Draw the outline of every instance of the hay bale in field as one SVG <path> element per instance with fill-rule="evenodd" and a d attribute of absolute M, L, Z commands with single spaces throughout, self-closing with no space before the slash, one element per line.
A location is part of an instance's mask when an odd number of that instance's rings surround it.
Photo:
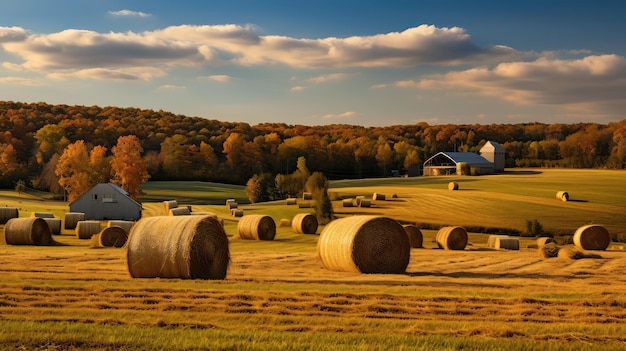
<path fill-rule="evenodd" d="M 347 199 L 343 199 L 342 202 L 342 207 L 354 207 L 354 200 L 351 198 Z"/>
<path fill-rule="evenodd" d="M 236 203 L 236 199 L 232 198 L 228 199 L 225 202 L 225 203 L 228 208 L 230 207 L 229 204 L 232 203 Z"/>
<path fill-rule="evenodd" d="M 569 200 L 569 196 L 568 192 L 564 191 L 558 191 L 556 194 L 556 198 L 563 201 L 567 201 Z"/>
<path fill-rule="evenodd" d="M 10 219 L 19 217 L 19 212 L 18 208 L 10 207 L 0 207 L 0 224 L 6 224 Z"/>
<path fill-rule="evenodd" d="M 170 200 L 168 201 L 164 201 L 164 206 L 166 214 L 167 212 L 168 214 L 170 210 L 174 208 L 178 208 L 178 204 L 176 200 Z"/>
<path fill-rule="evenodd" d="M 49 212 L 31 212 L 30 217 L 33 218 L 54 218 L 54 214 Z"/>
<path fill-rule="evenodd" d="M 449 226 L 447 227 L 442 227 L 436 235 L 436 240 L 438 247 L 447 250 L 464 250 L 468 242 L 468 235 L 466 229 L 462 227 L 458 226 Z"/>
<path fill-rule="evenodd" d="M 51 245 L 53 242 L 51 235 L 50 227 L 43 218 L 35 217 L 31 217 L 29 218 L 13 218 L 8 220 L 4 227 L 5 240 L 8 245 L 35 245 L 40 246 L 47 245 Z"/>
<path fill-rule="evenodd" d="M 134 221 L 116 220 L 111 220 L 107 222 L 107 227 L 116 226 L 123 228 L 128 234 L 135 223 Z"/>
<path fill-rule="evenodd" d="M 130 232 L 126 246 L 126 255 L 128 271 L 133 278 L 153 278 L 212 279 L 225 279 L 230 258 L 227 236 L 222 226 L 215 217 L 209 216 L 159 216 L 144 218 L 138 221 Z"/>
<path fill-rule="evenodd" d="M 312 193 L 308 192 L 303 192 L 303 194 L 302 199 L 305 200 L 312 200 L 313 198 L 313 197 Z"/>
<path fill-rule="evenodd" d="M 383 201 L 386 200 L 386 196 L 385 194 L 373 193 L 372 197 L 372 201 L 375 201 L 379 200 Z"/>
<path fill-rule="evenodd" d="M 169 216 L 177 216 L 190 215 L 191 213 L 190 209 L 187 207 L 179 207 L 177 208 L 173 208 L 169 210 Z"/>
<path fill-rule="evenodd" d="M 279 227 L 281 228 L 286 227 L 291 227 L 291 220 L 284 218 L 283 218 L 279 220 L 278 228 Z"/>
<path fill-rule="evenodd" d="M 610 243 L 611 238 L 609 233 L 607 229 L 602 226 L 598 225 L 586 225 L 577 229 L 573 237 L 573 242 L 576 247 L 582 250 L 606 250 Z"/>
<path fill-rule="evenodd" d="M 554 239 L 550 237 L 540 237 L 536 239 L 537 247 L 540 248 L 541 248 L 547 244 L 552 243 L 556 243 Z"/>
<path fill-rule="evenodd" d="M 296 205 L 297 203 L 297 199 L 295 198 L 287 198 L 286 201 L 286 205 Z"/>
<path fill-rule="evenodd" d="M 95 234 L 99 233 L 101 230 L 99 221 L 91 220 L 86 220 L 84 221 L 79 221 L 75 229 L 76 237 L 79 239 L 89 239 Z"/>
<path fill-rule="evenodd" d="M 487 247 L 490 248 L 495 248 L 496 239 L 499 238 L 507 238 L 510 236 L 504 235 L 489 235 L 487 243 Z"/>
<path fill-rule="evenodd" d="M 519 250 L 519 238 L 507 237 L 497 237 L 495 240 L 494 244 L 494 248 L 498 250 L 502 249 L 511 250 Z"/>
<path fill-rule="evenodd" d="M 574 260 L 586 258 L 591 258 L 595 259 L 602 258 L 600 255 L 594 254 L 587 254 L 583 252 L 582 252 L 575 248 L 570 246 L 566 247 L 564 247 L 560 249 L 558 253 L 558 257 L 563 259 Z"/>
<path fill-rule="evenodd" d="M 298 203 L 298 208 L 309 208 L 313 207 L 313 206 L 311 201 L 306 201 Z"/>
<path fill-rule="evenodd" d="M 409 240 L 410 247 L 415 248 L 422 248 L 423 246 L 423 235 L 420 229 L 416 226 L 411 224 L 406 224 L 408 225 L 403 225 L 403 227 L 406 233 Z"/>
<path fill-rule="evenodd" d="M 60 235 L 61 233 L 61 222 L 62 222 L 60 218 L 43 218 L 50 228 L 51 234 L 56 235 Z"/>
<path fill-rule="evenodd" d="M 276 234 L 276 225 L 272 217 L 265 215 L 247 215 L 240 218 L 237 228 L 238 235 L 241 239 L 256 240 L 273 240 Z"/>
<path fill-rule="evenodd" d="M 238 208 L 238 203 L 235 201 L 230 201 L 226 203 L 226 205 L 229 210 L 236 209 Z"/>
<path fill-rule="evenodd" d="M 123 247 L 127 241 L 128 237 L 128 232 L 123 228 L 119 226 L 109 226 L 103 229 L 98 235 L 98 242 L 100 246 L 105 247 Z"/>
<path fill-rule="evenodd" d="M 75 229 L 78 222 L 81 221 L 85 220 L 85 213 L 79 212 L 69 212 L 65 214 L 64 223 L 64 228 L 69 230 L 73 230 Z"/>
<path fill-rule="evenodd" d="M 244 211 L 240 209 L 232 209 L 231 211 L 231 215 L 234 217 L 243 217 L 244 213 Z"/>
<path fill-rule="evenodd" d="M 449 182 L 448 185 L 448 189 L 451 190 L 458 190 L 459 188 L 459 187 L 458 183 L 453 181 L 454 182 Z"/>
<path fill-rule="evenodd" d="M 325 267 L 330 270 L 363 273 L 403 273 L 408 265 L 410 257 L 410 247 L 409 240 L 403 227 L 395 220 L 387 217 L 375 216 L 352 216 L 331 221 L 323 230 L 318 241 L 317 253 Z"/>
<path fill-rule="evenodd" d="M 318 222 L 317 218 L 314 214 L 310 213 L 300 213 L 295 215 L 292 221 L 292 228 L 295 233 L 302 234 L 315 234 L 318 228 Z"/>
<path fill-rule="evenodd" d="M 369 199 L 364 198 L 360 200 L 359 207 L 371 207 L 371 200 Z"/>
<path fill-rule="evenodd" d="M 550 258 L 557 257 L 560 250 L 559 246 L 555 245 L 557 244 L 552 242 L 546 244 L 542 247 L 539 247 L 539 252 L 542 257 L 546 258 Z"/>
<path fill-rule="evenodd" d="M 361 205 L 361 201 L 366 198 L 365 197 L 365 196 L 360 195 L 355 197 L 355 202 L 356 206 L 360 207 Z"/>

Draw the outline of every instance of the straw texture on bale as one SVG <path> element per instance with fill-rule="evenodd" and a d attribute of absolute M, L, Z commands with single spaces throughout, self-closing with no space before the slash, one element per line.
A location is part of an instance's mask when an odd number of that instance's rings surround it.
<path fill-rule="evenodd" d="M 65 214 L 64 227 L 66 229 L 72 230 L 76 228 L 78 222 L 81 221 L 85 220 L 85 213 L 79 212 L 69 212 Z"/>
<path fill-rule="evenodd" d="M 108 226 L 101 231 L 98 235 L 99 239 L 99 245 L 103 247 L 123 247 L 127 241 L 128 237 L 128 232 L 123 228 L 119 226 Z"/>
<path fill-rule="evenodd" d="M 308 192 L 304 192 L 303 195 L 303 200 L 312 200 L 313 198 L 312 193 Z"/>
<path fill-rule="evenodd" d="M 539 252 L 542 257 L 546 258 L 550 258 L 557 257 L 560 250 L 560 248 L 555 244 L 557 243 L 546 243 L 543 247 L 539 247 Z"/>
<path fill-rule="evenodd" d="M 355 197 L 355 202 L 356 206 L 361 206 L 361 202 L 364 198 L 365 200 L 365 196 L 360 195 Z"/>
<path fill-rule="evenodd" d="M 556 198 L 563 201 L 567 201 L 569 200 L 569 196 L 568 192 L 564 191 L 558 191 L 556 194 Z"/>
<path fill-rule="evenodd" d="M 317 218 L 314 214 L 310 213 L 300 213 L 295 215 L 292 221 L 292 228 L 295 233 L 302 234 L 315 234 L 318 228 L 318 222 Z"/>
<path fill-rule="evenodd" d="M 343 199 L 342 202 L 342 206 L 345 207 L 354 207 L 354 200 L 351 198 L 347 199 Z"/>
<path fill-rule="evenodd" d="M 276 234 L 276 225 L 272 217 L 265 215 L 247 215 L 240 218 L 237 228 L 238 235 L 241 239 L 256 240 L 273 240 Z"/>
<path fill-rule="evenodd" d="M 53 214 L 49 212 L 32 212 L 30 215 L 31 218 L 54 218 L 54 214 Z"/>
<path fill-rule="evenodd" d="M 297 203 L 297 199 L 295 198 L 287 198 L 286 200 L 286 204 L 289 205 L 296 205 Z"/>
<path fill-rule="evenodd" d="M 324 266 L 329 270 L 362 273 L 403 273 L 408 265 L 410 257 L 410 244 L 404 229 L 398 222 L 391 218 L 378 216 L 352 216 L 331 221 L 323 230 L 318 241 L 317 252 Z"/>
<path fill-rule="evenodd" d="M 448 226 L 440 229 L 436 235 L 436 241 L 439 247 L 446 250 L 464 250 L 466 246 L 468 241 L 468 237 L 467 232 L 464 227 L 456 226 Z"/>
<path fill-rule="evenodd" d="M 49 226 L 43 218 L 33 217 L 29 218 L 13 218 L 7 221 L 5 225 L 5 240 L 8 245 L 36 245 L 38 246 L 49 245 L 53 243 Z"/>
<path fill-rule="evenodd" d="M 540 237 L 536 239 L 537 247 L 540 248 L 541 248 L 547 244 L 552 243 L 556 243 L 554 239 L 550 237 Z"/>
<path fill-rule="evenodd" d="M 231 209 L 231 215 L 235 217 L 243 217 L 244 213 L 244 211 L 240 209 Z"/>
<path fill-rule="evenodd" d="M 136 223 L 129 235 L 126 254 L 128 271 L 133 278 L 153 278 L 212 279 L 225 279 L 230 258 L 227 236 L 222 226 L 214 216 L 192 216 L 180 217 L 158 216 L 143 218 Z"/>
<path fill-rule="evenodd" d="M 599 255 L 595 254 L 587 254 L 576 249 L 577 248 L 571 247 L 564 247 L 559 250 L 557 257 L 564 259 L 575 260 L 586 258 L 592 258 L 596 259 L 599 258 L 603 258 Z"/>
<path fill-rule="evenodd" d="M 51 234 L 56 235 L 60 235 L 61 233 L 61 222 L 62 222 L 60 218 L 43 218 L 50 228 Z"/>
<path fill-rule="evenodd" d="M 107 227 L 116 226 L 123 228 L 128 234 L 135 223 L 134 221 L 116 220 L 111 220 L 107 222 Z"/>
<path fill-rule="evenodd" d="M 164 201 L 165 212 L 168 213 L 170 209 L 177 208 L 178 206 L 178 204 L 176 200 L 170 200 L 168 201 Z"/>
<path fill-rule="evenodd" d="M 371 200 L 369 199 L 363 198 L 360 200 L 359 207 L 371 207 Z"/>
<path fill-rule="evenodd" d="M 487 243 L 487 247 L 491 248 L 495 248 L 496 239 L 499 238 L 507 238 L 510 236 L 504 235 L 489 235 Z"/>
<path fill-rule="evenodd" d="M 278 227 L 280 228 L 287 227 L 291 227 L 291 220 L 286 218 L 283 218 L 279 220 Z"/>
<path fill-rule="evenodd" d="M 173 208 L 169 210 L 169 215 L 172 216 L 177 216 L 190 215 L 191 213 L 190 209 L 187 207 L 180 207 L 176 208 Z"/>
<path fill-rule="evenodd" d="M 403 227 L 406 233 L 409 240 L 410 246 L 410 247 L 415 248 L 422 248 L 423 246 L 423 235 L 420 229 L 416 226 L 411 224 L 406 224 L 408 225 L 403 225 Z"/>
<path fill-rule="evenodd" d="M 10 207 L 0 207 L 0 224 L 6 224 L 8 220 L 19 217 L 19 213 L 18 208 Z"/>
<path fill-rule="evenodd" d="M 449 190 L 458 190 L 459 188 L 459 187 L 458 183 L 454 182 L 449 182 L 448 187 Z"/>
<path fill-rule="evenodd" d="M 93 235 L 98 233 L 101 231 L 100 226 L 100 222 L 92 220 L 87 220 L 83 221 L 79 221 L 75 229 L 76 237 L 79 239 L 90 239 Z"/>
<path fill-rule="evenodd" d="M 573 237 L 573 241 L 575 246 L 580 249 L 585 250 L 605 250 L 608 248 L 611 239 L 608 230 L 602 226 L 596 225 L 587 225 L 581 227 L 577 229 Z"/>
<path fill-rule="evenodd" d="M 386 195 L 384 194 L 377 193 L 373 193 L 372 198 L 373 201 L 379 200 L 384 201 L 386 199 Z"/>
<path fill-rule="evenodd" d="M 518 238 L 508 237 L 499 237 L 495 239 L 494 248 L 500 250 L 498 249 L 515 250 L 519 250 L 519 240 Z"/>

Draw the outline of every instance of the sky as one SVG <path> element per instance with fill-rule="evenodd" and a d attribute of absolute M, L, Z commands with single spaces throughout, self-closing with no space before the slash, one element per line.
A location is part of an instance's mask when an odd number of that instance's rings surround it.
<path fill-rule="evenodd" d="M 0 9 L 0 100 L 88 106 L 138 107 L 231 122 L 300 124 L 307 125 L 345 124 L 365 126 L 403 125 L 424 122 L 431 124 L 473 124 L 613 122 L 626 119 L 626 20 L 626 2 L 609 0 L 512 0 L 508 1 L 454 0 L 315 1 L 241 0 L 219 1 L 175 0 L 23 0 L 2 2 Z"/>

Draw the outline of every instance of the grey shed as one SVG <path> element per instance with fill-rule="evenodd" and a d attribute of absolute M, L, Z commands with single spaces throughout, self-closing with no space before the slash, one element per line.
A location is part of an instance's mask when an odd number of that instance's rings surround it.
<path fill-rule="evenodd" d="M 505 165 L 505 149 L 498 142 L 492 141 L 487 141 L 484 146 L 480 150 L 480 155 L 494 164 L 494 172 L 498 173 L 504 171 Z"/>
<path fill-rule="evenodd" d="M 84 212 L 86 220 L 137 220 L 141 218 L 142 205 L 131 198 L 127 192 L 117 185 L 112 183 L 99 183 L 70 204 L 70 212 Z"/>

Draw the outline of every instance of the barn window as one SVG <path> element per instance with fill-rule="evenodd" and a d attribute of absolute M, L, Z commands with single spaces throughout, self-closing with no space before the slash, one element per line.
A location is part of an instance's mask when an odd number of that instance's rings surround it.
<path fill-rule="evenodd" d="M 102 200 L 102 202 L 108 203 L 112 203 L 116 202 L 114 194 L 104 194 Z"/>
<path fill-rule="evenodd" d="M 92 200 L 97 200 L 98 199 L 98 195 L 96 194 L 92 194 Z"/>

